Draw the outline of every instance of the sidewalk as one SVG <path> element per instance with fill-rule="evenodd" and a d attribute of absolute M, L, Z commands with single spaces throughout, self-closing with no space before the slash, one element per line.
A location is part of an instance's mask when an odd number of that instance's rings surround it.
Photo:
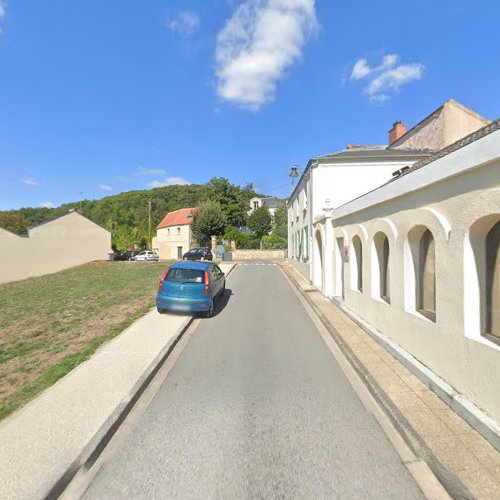
<path fill-rule="evenodd" d="M 161 363 L 192 320 L 192 316 L 160 315 L 153 309 L 100 349 L 93 356 L 21 409 L 0 424 L 0 496 L 2 500 L 54 497 L 96 450 L 107 435 L 112 434 Z M 234 264 L 223 264 L 219 266 L 227 274 L 233 269 Z"/>
<path fill-rule="evenodd" d="M 411 372 L 335 305 L 307 282 L 299 272 L 289 265 L 282 265 L 284 271 L 313 308 L 330 332 L 334 339 L 376 399 L 390 417 L 405 440 L 419 457 L 425 460 L 453 498 L 500 499 L 500 453 Z"/>

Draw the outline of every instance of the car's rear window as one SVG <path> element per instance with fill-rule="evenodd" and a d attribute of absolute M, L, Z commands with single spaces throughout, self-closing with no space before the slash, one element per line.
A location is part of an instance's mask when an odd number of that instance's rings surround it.
<path fill-rule="evenodd" d="M 195 269 L 177 268 L 171 268 L 168 273 L 165 280 L 172 282 L 195 283 L 204 283 L 204 271 Z"/>

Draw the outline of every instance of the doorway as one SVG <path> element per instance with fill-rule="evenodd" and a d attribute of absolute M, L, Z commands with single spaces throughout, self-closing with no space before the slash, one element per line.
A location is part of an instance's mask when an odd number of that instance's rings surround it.
<path fill-rule="evenodd" d="M 183 248 L 184 247 L 181 246 L 177 247 L 177 258 L 178 260 L 182 260 L 183 256 Z"/>

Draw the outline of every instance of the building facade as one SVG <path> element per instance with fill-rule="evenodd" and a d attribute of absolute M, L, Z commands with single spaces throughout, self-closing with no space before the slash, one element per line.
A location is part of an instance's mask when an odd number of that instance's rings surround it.
<path fill-rule="evenodd" d="M 152 247 L 159 255 L 160 259 L 182 259 L 183 254 L 195 246 L 196 242 L 192 234 L 191 227 L 195 208 L 185 208 L 167 214 L 157 227 L 157 235 L 152 242 Z"/>
<path fill-rule="evenodd" d="M 362 146 L 348 145 L 346 149 L 333 154 L 312 158 L 308 163 L 294 191 L 288 201 L 288 255 L 292 264 L 309 280 L 313 282 L 313 236 L 312 229 L 316 220 L 324 215 L 324 208 L 334 209 L 363 195 L 391 180 L 394 176 L 415 164 L 490 123 L 490 121 L 451 98 L 409 130 L 400 122 L 395 122 L 389 133 L 389 145 Z M 326 282 L 326 292 L 330 292 L 331 284 Z"/>
<path fill-rule="evenodd" d="M 75 211 L 71 211 L 67 214 L 30 228 L 26 236 L 21 236 L 0 228 L 0 283 L 4 283 L 56 272 L 72 267 L 95 261 L 108 259 L 108 254 L 112 251 L 111 244 L 112 233 Z"/>
<path fill-rule="evenodd" d="M 249 205 L 250 203 L 250 209 L 246 214 L 250 215 L 258 208 L 263 206 L 267 207 L 270 213 L 273 218 L 277 208 L 284 202 L 275 197 L 255 197 L 250 200 Z"/>
<path fill-rule="evenodd" d="M 497 121 L 416 165 L 410 170 L 371 192 L 334 209 L 326 207 L 323 216 L 314 221 L 312 279 L 315 286 L 355 317 L 365 322 L 400 346 L 496 421 L 500 422 L 500 392 L 494 380 L 500 380 L 500 121 Z"/>

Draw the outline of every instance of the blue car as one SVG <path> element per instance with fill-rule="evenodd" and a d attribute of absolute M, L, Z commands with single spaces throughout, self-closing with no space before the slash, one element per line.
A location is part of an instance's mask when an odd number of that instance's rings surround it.
<path fill-rule="evenodd" d="M 186 261 L 177 263 L 165 270 L 160 281 L 156 301 L 158 313 L 163 313 L 167 311 L 173 311 L 195 313 L 203 313 L 208 317 L 212 316 L 214 308 L 214 303 L 218 296 L 223 296 L 225 289 L 225 275 L 218 266 L 209 262 L 200 262 Z"/>

